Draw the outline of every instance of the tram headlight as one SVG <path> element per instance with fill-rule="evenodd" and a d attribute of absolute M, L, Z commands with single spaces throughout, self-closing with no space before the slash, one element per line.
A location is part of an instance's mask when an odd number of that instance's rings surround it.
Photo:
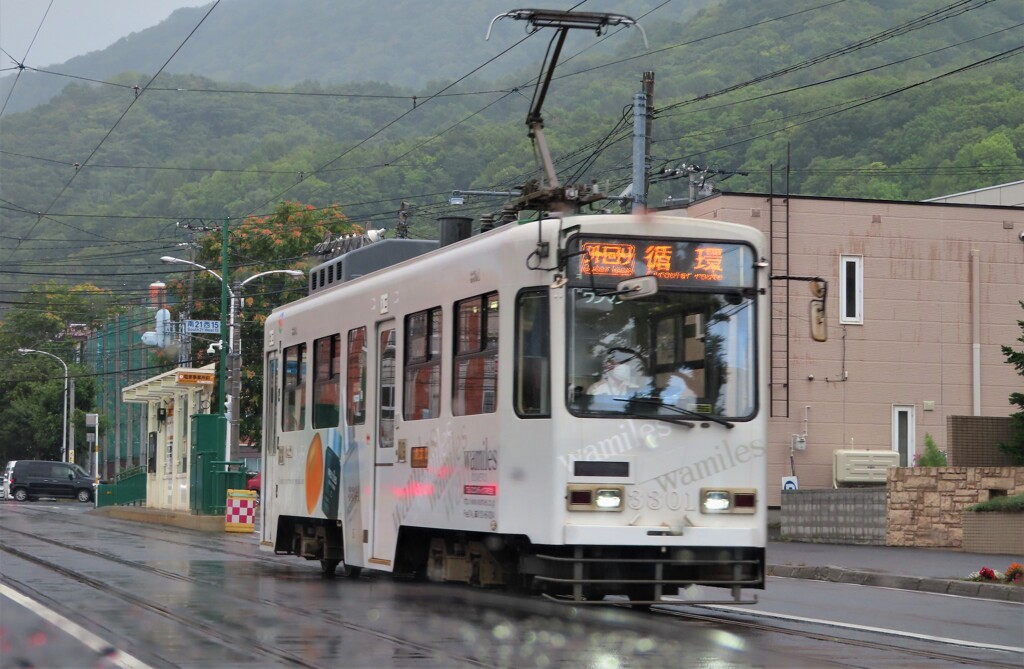
<path fill-rule="evenodd" d="M 707 512 L 723 512 L 728 510 L 731 505 L 730 495 L 728 491 L 720 490 L 705 490 L 703 493 L 703 509 Z"/>
<path fill-rule="evenodd" d="M 749 488 L 704 488 L 700 490 L 701 512 L 712 514 L 722 513 L 731 514 L 755 514 L 757 510 L 757 493 L 755 489 Z"/>
<path fill-rule="evenodd" d="M 599 509 L 611 510 L 621 508 L 622 504 L 622 489 L 597 489 L 595 502 Z"/>
<path fill-rule="evenodd" d="M 623 511 L 624 486 L 585 484 L 569 484 L 566 497 L 568 511 Z"/>

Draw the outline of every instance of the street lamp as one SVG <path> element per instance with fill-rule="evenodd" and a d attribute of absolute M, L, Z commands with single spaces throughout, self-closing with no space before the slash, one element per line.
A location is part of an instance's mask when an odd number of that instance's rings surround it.
<path fill-rule="evenodd" d="M 231 295 L 230 329 L 231 335 L 230 351 L 231 363 L 231 405 L 229 413 L 229 443 L 227 447 L 229 461 L 231 451 L 238 448 L 239 441 L 239 420 L 241 404 L 240 400 L 241 388 L 241 325 L 240 320 L 242 288 L 251 281 L 272 274 L 285 274 L 292 277 L 301 277 L 305 274 L 299 270 L 282 269 L 261 272 L 235 283 L 230 291 Z"/>
<path fill-rule="evenodd" d="M 238 443 L 238 412 L 241 385 L 240 372 L 241 346 L 240 328 L 236 323 L 237 315 L 240 310 L 240 297 L 242 288 L 251 281 L 270 274 L 284 274 L 295 277 L 305 276 L 302 271 L 286 269 L 270 270 L 258 273 L 230 286 L 220 274 L 198 263 L 169 256 L 164 256 L 159 260 L 166 264 L 180 264 L 189 265 L 205 271 L 213 275 L 221 282 L 222 292 L 222 304 L 230 294 L 230 308 L 226 334 L 223 308 L 221 315 L 221 322 L 219 404 L 227 411 L 229 426 L 225 446 L 225 461 L 230 461 L 232 450 Z M 226 382 L 227 356 L 230 351 L 231 361 L 231 395 L 226 392 Z M 231 401 L 229 407 L 227 399 L 230 395 Z"/>
<path fill-rule="evenodd" d="M 227 294 L 230 289 L 220 274 L 213 270 L 198 263 L 191 261 L 170 256 L 162 256 L 160 259 L 163 264 L 180 264 L 192 266 L 203 270 L 215 276 L 221 284 L 221 298 L 222 306 L 220 324 L 219 365 L 218 406 L 223 413 L 226 402 L 226 376 L 227 348 L 230 344 L 230 339 L 226 331 L 227 325 L 224 319 L 224 314 L 226 310 Z M 230 451 L 224 459 L 230 461 Z M 226 439 L 226 447 L 229 448 L 229 440 Z"/>
<path fill-rule="evenodd" d="M 67 364 L 59 357 L 49 352 L 39 350 L 24 348 L 19 348 L 18 353 L 22 355 L 31 354 L 39 354 L 48 356 L 60 362 L 64 369 L 64 381 L 63 400 L 62 405 L 63 413 L 62 426 L 63 424 L 61 462 L 69 462 L 68 457 L 67 439 L 68 429 L 67 406 L 68 384 L 69 373 Z"/>

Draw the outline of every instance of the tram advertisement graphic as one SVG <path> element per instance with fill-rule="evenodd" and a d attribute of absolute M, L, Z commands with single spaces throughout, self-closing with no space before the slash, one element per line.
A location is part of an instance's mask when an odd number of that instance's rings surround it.
<path fill-rule="evenodd" d="M 324 456 L 320 437 L 318 433 L 313 438 L 307 453 L 306 462 L 305 493 L 307 510 L 309 514 L 313 513 L 321 497 L 324 475 Z"/>
<path fill-rule="evenodd" d="M 327 435 L 327 447 L 325 451 L 324 478 L 324 486 L 322 500 L 322 509 L 326 518 L 336 519 L 338 514 L 341 480 L 341 434 L 336 428 L 329 428 Z"/>

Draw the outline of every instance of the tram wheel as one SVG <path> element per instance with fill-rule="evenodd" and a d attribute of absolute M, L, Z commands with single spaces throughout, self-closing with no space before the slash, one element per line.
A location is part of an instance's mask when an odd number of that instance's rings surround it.
<path fill-rule="evenodd" d="M 338 559 L 321 559 L 320 562 L 322 571 L 322 575 L 326 578 L 335 578 L 337 568 L 341 561 Z"/>

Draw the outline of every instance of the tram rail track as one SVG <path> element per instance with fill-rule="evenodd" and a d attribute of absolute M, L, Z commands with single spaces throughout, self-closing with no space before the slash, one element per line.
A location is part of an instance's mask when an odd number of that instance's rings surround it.
<path fill-rule="evenodd" d="M 161 617 L 192 633 L 222 645 L 246 649 L 255 659 L 293 666 L 312 667 L 324 666 L 241 633 L 215 629 L 195 615 L 64 566 L 60 558 L 35 556 L 31 547 L 44 545 L 201 589 L 223 588 L 224 582 L 217 582 L 87 545 L 96 545 L 96 536 L 73 535 L 72 539 L 37 534 L 0 522 L 0 532 L 19 538 L 17 547 L 5 540 L 0 551 L 18 558 Z M 746 630 L 875 651 L 907 659 L 907 667 L 923 660 L 962 666 L 982 666 L 1003 669 L 1020 666 L 1018 661 L 993 659 L 1000 649 L 987 647 L 987 657 L 978 657 L 946 651 L 936 643 L 908 644 L 905 638 L 893 642 L 855 638 L 857 633 L 847 634 L 793 628 L 781 624 L 748 620 L 756 611 L 685 611 L 673 605 L 652 607 L 656 618 L 685 620 L 712 625 L 728 631 Z M 201 561 L 238 558 L 282 571 L 278 576 L 295 573 L 296 577 L 322 582 L 318 569 L 303 569 L 301 564 L 261 554 L 253 541 L 231 535 L 207 536 L 185 529 L 144 526 L 136 529 L 130 521 L 111 523 L 85 515 L 76 515 L 75 527 L 97 532 L 101 543 L 111 537 L 131 537 L 134 549 L 159 536 L 159 542 L 212 553 L 209 558 L 202 556 L 188 558 Z M 406 657 L 435 657 L 454 665 L 487 668 L 507 667 L 496 656 L 478 657 L 371 627 L 324 609 L 316 609 L 316 624 L 349 631 L 393 646 Z M 216 596 L 229 599 L 233 606 L 273 611 L 309 620 L 311 610 L 294 605 L 296 600 L 253 595 L 240 591 L 223 589 Z M 44 602 L 48 598 L 30 585 L 1 575 L 0 582 Z M 478 589 L 471 596 L 481 607 L 507 611 L 508 602 L 492 601 Z M 25 508 L 26 515 L 67 520 L 67 514 L 45 508 Z M 603 613 L 580 609 L 572 614 L 578 621 L 601 620 Z M 525 608 L 545 605 L 541 599 L 520 596 Z M 561 603 L 545 614 L 554 616 L 566 606 Z M 855 663 L 832 662 L 836 666 L 860 666 Z M 457 586 L 445 592 L 455 593 L 466 592 Z M 375 579 L 360 579 L 369 588 Z"/>
<path fill-rule="evenodd" d="M 989 669 L 1020 669 L 1021 665 L 1019 661 L 1005 662 L 994 661 L 990 658 L 981 659 L 959 654 L 948 653 L 922 648 L 911 648 L 907 646 L 905 637 L 902 644 L 873 641 L 852 638 L 810 630 L 796 629 L 768 623 L 739 619 L 735 616 L 723 613 L 697 613 L 659 606 L 651 609 L 652 613 L 682 619 L 712 623 L 725 624 L 750 630 L 775 633 L 788 636 L 848 645 L 853 647 L 877 650 L 905 655 L 966 665 L 985 667 Z M 995 652 L 1002 652 L 996 648 L 989 648 Z M 954 642 L 949 642 L 953 645 L 959 645 Z"/>
<path fill-rule="evenodd" d="M 216 640 L 236 650 L 243 648 L 257 650 L 261 659 L 269 659 L 295 666 L 317 669 L 323 665 L 309 662 L 291 653 L 261 642 L 256 638 L 230 633 L 177 611 L 154 600 L 84 574 L 4 543 L 0 547 L 0 551 L 29 562 L 81 584 L 168 619 L 200 636 Z M 437 647 L 383 632 L 322 611 L 317 614 L 320 623 L 334 625 L 402 648 L 407 652 L 429 655 L 458 662 L 462 665 L 484 669 L 498 669 L 498 665 L 467 655 L 456 655 Z M 36 535 L 0 525 L 2 532 L 18 534 L 33 540 L 166 578 L 198 586 L 217 586 L 218 584 L 153 566 L 61 540 Z M 273 611 L 286 611 L 294 615 L 308 617 L 310 611 L 284 602 L 255 597 L 247 597 L 234 592 L 222 591 L 221 597 L 228 597 L 246 604 L 272 607 Z M 2 581 L 25 594 L 39 594 L 30 586 L 3 575 Z M 209 550 L 210 547 L 192 545 Z"/>

